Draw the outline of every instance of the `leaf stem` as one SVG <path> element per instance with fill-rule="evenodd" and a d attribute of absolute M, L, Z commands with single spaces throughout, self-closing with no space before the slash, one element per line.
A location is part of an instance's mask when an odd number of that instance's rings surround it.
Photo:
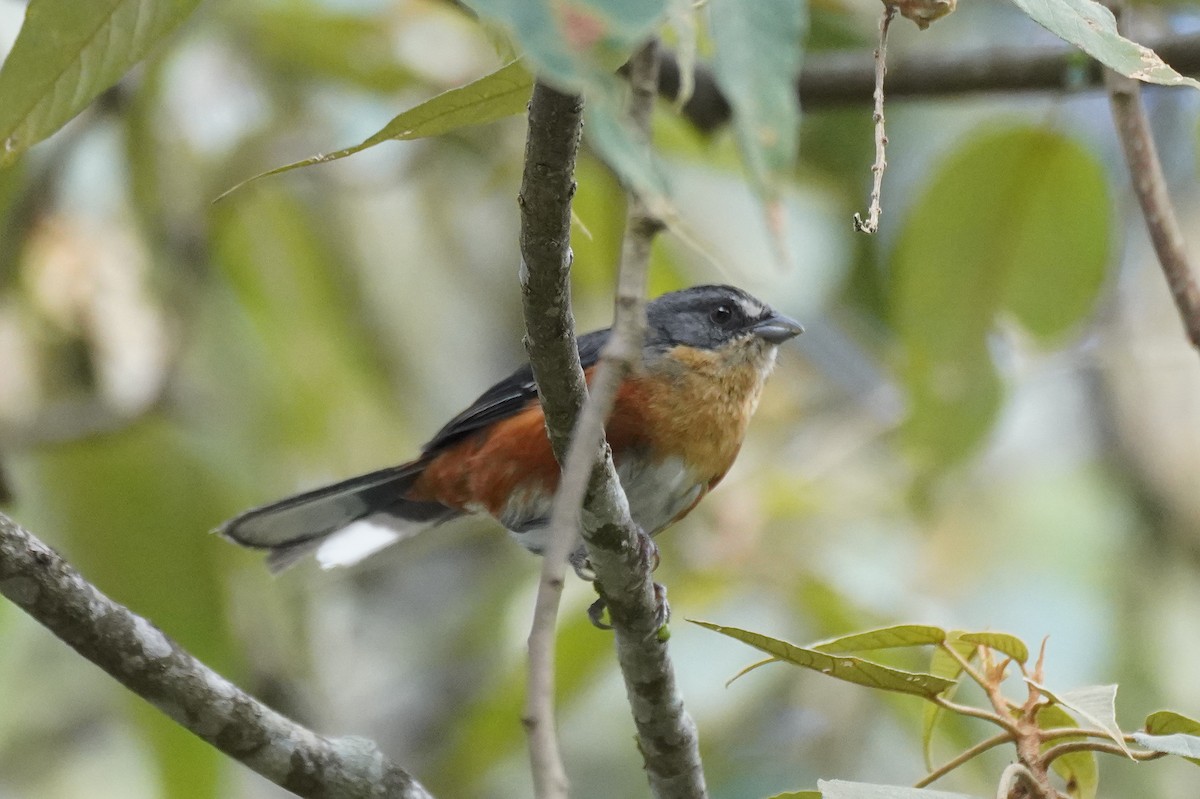
<path fill-rule="evenodd" d="M 1015 740 L 1013 734 L 1006 731 L 980 742 L 966 750 L 937 768 L 932 770 L 923 778 L 914 784 L 914 788 L 924 788 L 977 756 L 1001 744 Z"/>
<path fill-rule="evenodd" d="M 1020 732 L 1015 722 L 1005 716 L 998 713 L 967 705 L 959 704 L 940 696 L 936 696 L 929 700 L 944 709 L 958 714 L 982 719 L 990 722 L 1006 730 L 1012 738 L 1018 737 Z"/>

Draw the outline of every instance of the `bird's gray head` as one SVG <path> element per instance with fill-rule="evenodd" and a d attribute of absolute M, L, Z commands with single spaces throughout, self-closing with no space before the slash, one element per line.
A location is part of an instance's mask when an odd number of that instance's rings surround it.
<path fill-rule="evenodd" d="M 803 332 L 803 327 L 796 321 L 779 313 L 743 290 L 728 285 L 701 285 L 662 295 L 649 303 L 646 309 L 648 323 L 646 345 L 652 349 L 663 352 L 679 345 L 715 350 L 735 342 L 760 342 L 773 347 Z"/>

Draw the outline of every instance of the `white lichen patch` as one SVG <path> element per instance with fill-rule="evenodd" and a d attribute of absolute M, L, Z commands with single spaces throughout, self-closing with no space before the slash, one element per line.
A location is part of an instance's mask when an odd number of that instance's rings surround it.
<path fill-rule="evenodd" d="M 171 643 L 163 633 L 142 617 L 136 616 L 134 623 L 135 631 L 141 643 L 142 652 L 148 659 L 158 659 L 170 656 L 174 650 Z"/>

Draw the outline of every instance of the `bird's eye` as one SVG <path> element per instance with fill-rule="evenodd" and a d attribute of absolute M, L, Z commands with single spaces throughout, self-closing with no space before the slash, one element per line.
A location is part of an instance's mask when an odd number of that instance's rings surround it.
<path fill-rule="evenodd" d="M 720 326 L 725 326 L 733 319 L 734 313 L 732 309 L 729 305 L 722 304 L 713 309 L 710 313 L 710 320 L 714 323 Z"/>

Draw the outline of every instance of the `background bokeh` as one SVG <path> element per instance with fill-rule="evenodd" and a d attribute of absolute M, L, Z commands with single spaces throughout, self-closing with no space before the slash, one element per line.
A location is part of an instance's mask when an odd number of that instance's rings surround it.
<path fill-rule="evenodd" d="M 485 519 L 459 522 L 393 548 L 357 570 L 322 573 L 309 563 L 273 579 L 256 557 L 207 534 L 234 512 L 302 488 L 407 459 L 441 423 L 523 358 L 515 234 L 525 119 L 514 118 L 433 139 L 384 145 L 337 163 L 263 180 L 213 205 L 216 195 L 257 171 L 362 140 L 401 110 L 498 66 L 492 34 L 447 3 L 412 0 L 247 0 L 208 3 L 154 56 L 58 134 L 0 175 L 0 457 L 13 516 L 63 553 L 98 585 L 256 695 L 324 733 L 368 735 L 442 797 L 514 797 L 531 791 L 519 710 L 537 563 Z M 674 612 L 672 645 L 685 698 L 698 723 L 713 797 L 743 799 L 836 778 L 907 784 L 922 775 L 919 699 L 884 697 L 775 664 L 724 686 L 757 653 L 685 622 L 689 616 L 758 630 L 800 642 L 902 620 L 1016 633 L 1034 645 L 1048 635 L 1048 682 L 1060 688 L 1119 682 L 1119 719 L 1129 728 L 1161 706 L 1200 714 L 1200 362 L 1187 345 L 1133 202 L 1102 92 L 1064 92 L 893 102 L 882 232 L 873 239 L 852 232 L 850 218 L 865 205 L 873 150 L 869 107 L 806 111 L 798 165 L 779 197 L 787 264 L 780 264 L 728 130 L 703 137 L 663 104 L 656 141 L 680 216 L 694 243 L 667 234 L 655 245 L 652 293 L 701 282 L 734 282 L 805 322 L 809 332 L 785 348 L 736 468 L 697 511 L 659 540 Z M 13 608 L 0 602 L 0 798 L 278 797 L 285 794 L 176 728 Z M 561 617 L 560 726 L 576 797 L 646 795 L 610 637 L 586 623 L 589 586 L 571 583 Z M 581 329 L 607 325 L 624 202 L 617 181 L 592 155 L 581 160 L 574 244 L 576 307 Z M 925 32 L 897 22 L 893 55 L 1054 42 L 1009 4 L 976 0 Z M 1187 238 L 1200 243 L 1196 91 L 1151 89 L 1145 95 Z M 1133 763 L 1103 762 L 1102 796 L 1194 797 L 1200 774 L 1184 762 Z M 879 4 L 849 0 L 816 5 L 808 49 L 851 48 L 869 60 Z M 923 356 L 971 328 L 981 343 L 966 372 L 913 379 Z M 1003 752 L 944 781 L 947 788 L 991 796 Z M 1196 6 L 1139 8 L 1146 30 L 1196 30 Z M 988 311 L 992 264 L 1026 273 L 1010 306 Z M 979 727 L 949 722 L 934 747 L 939 762 L 978 737 Z M 15 39 L 25 5 L 0 0 L 0 53 Z"/>

